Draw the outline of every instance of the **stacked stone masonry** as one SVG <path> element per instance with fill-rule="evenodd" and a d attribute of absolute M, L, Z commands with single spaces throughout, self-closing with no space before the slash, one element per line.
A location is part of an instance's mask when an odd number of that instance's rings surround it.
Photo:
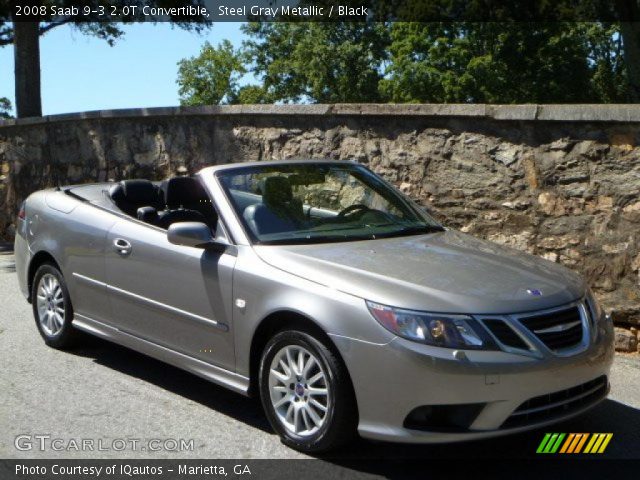
<path fill-rule="evenodd" d="M 289 158 L 355 160 L 368 166 L 426 207 L 447 226 L 558 262 L 584 274 L 623 332 L 619 333 L 618 348 L 629 351 L 638 348 L 637 328 L 640 319 L 640 106 L 544 105 L 491 106 L 479 105 L 309 105 L 305 106 L 246 106 L 152 109 L 91 112 L 33 119 L 11 120 L 0 123 L 0 236 L 11 241 L 18 204 L 32 191 L 50 186 L 138 177 L 158 180 L 185 168 L 192 173 L 210 164 Z"/>

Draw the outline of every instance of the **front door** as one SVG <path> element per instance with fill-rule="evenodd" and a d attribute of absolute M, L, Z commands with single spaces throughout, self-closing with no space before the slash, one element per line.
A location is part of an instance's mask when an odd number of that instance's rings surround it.
<path fill-rule="evenodd" d="M 106 250 L 106 274 L 111 307 L 111 324 L 121 330 L 141 338 L 232 371 L 235 367 L 232 326 L 231 322 L 232 276 L 236 257 L 228 254 L 190 247 L 174 245 L 168 242 L 166 232 L 158 228 L 122 218 L 111 228 L 107 236 Z"/>

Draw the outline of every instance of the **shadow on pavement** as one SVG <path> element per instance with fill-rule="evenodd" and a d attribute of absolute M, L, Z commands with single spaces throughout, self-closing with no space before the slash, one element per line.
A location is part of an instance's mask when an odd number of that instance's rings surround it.
<path fill-rule="evenodd" d="M 137 352 L 107 341 L 87 335 L 83 340 L 84 345 L 69 351 L 69 353 L 92 359 L 99 364 L 131 376 L 136 377 L 176 394 L 205 406 L 265 432 L 272 432 L 258 400 L 248 398 L 207 381 L 187 372 Z"/>
<path fill-rule="evenodd" d="M 604 454 L 596 455 L 579 454 L 571 457 L 581 459 L 591 458 L 608 459 L 617 458 L 640 459 L 640 410 L 613 400 L 606 400 L 592 410 L 576 418 L 537 430 L 491 439 L 448 444 L 417 445 L 376 442 L 358 439 L 337 453 L 319 457 L 337 465 L 366 472 L 373 473 L 378 467 L 375 461 L 382 460 L 511 459 L 541 459 L 535 452 L 545 432 L 586 433 L 613 433 L 613 437 Z M 89 337 L 85 346 L 70 353 L 94 359 L 97 363 L 131 376 L 136 377 L 206 406 L 255 428 L 268 432 L 272 431 L 264 415 L 259 401 L 242 396 L 181 370 L 131 350 L 94 337 Z"/>
<path fill-rule="evenodd" d="M 13 273 L 16 271 L 15 266 L 15 262 L 13 254 L 13 245 L 9 243 L 0 241 L 0 273 Z"/>

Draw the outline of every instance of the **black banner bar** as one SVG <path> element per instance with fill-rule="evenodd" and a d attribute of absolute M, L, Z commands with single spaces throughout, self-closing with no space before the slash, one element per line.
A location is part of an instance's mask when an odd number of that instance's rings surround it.
<path fill-rule="evenodd" d="M 371 459 L 356 460 L 322 459 L 300 460 L 245 460 L 241 459 L 203 460 L 133 460 L 112 459 L 92 460 L 51 460 L 0 460 L 0 480 L 57 480 L 68 479 L 129 480 L 133 479 L 182 480 L 199 480 L 216 478 L 266 480 L 318 480 L 325 479 L 364 480 L 382 478 L 402 478 L 429 479 L 444 478 L 448 480 L 461 478 L 520 479 L 561 478 L 565 480 L 578 479 L 582 480 L 594 478 L 603 479 L 613 478 L 618 479 L 636 478 L 640 465 L 640 460 L 600 460 L 594 457 L 570 457 L 551 459 L 541 456 L 534 459 L 485 459 L 433 460 L 402 460 L 386 461 Z"/>
<path fill-rule="evenodd" d="M 209 23 L 213 22 L 278 21 L 314 21 L 337 22 L 351 21 L 382 22 L 404 21 L 415 22 L 595 22 L 640 21 L 640 6 L 636 0 L 385 0 L 18 0 L 0 0 L 0 21 L 97 22 L 161 22 L 165 21 Z"/>

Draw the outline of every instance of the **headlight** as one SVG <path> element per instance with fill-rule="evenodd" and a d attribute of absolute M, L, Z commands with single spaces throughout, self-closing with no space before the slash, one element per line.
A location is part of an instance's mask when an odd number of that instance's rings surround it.
<path fill-rule="evenodd" d="M 496 349 L 495 345 L 479 324 L 469 316 L 432 313 L 399 309 L 367 301 L 367 306 L 374 317 L 382 326 L 401 337 L 418 342 L 440 347 L 462 349 Z"/>
<path fill-rule="evenodd" d="M 603 315 L 603 311 L 599 303 L 596 299 L 590 287 L 587 291 L 586 299 L 590 314 L 593 322 L 597 322 L 601 319 Z"/>

